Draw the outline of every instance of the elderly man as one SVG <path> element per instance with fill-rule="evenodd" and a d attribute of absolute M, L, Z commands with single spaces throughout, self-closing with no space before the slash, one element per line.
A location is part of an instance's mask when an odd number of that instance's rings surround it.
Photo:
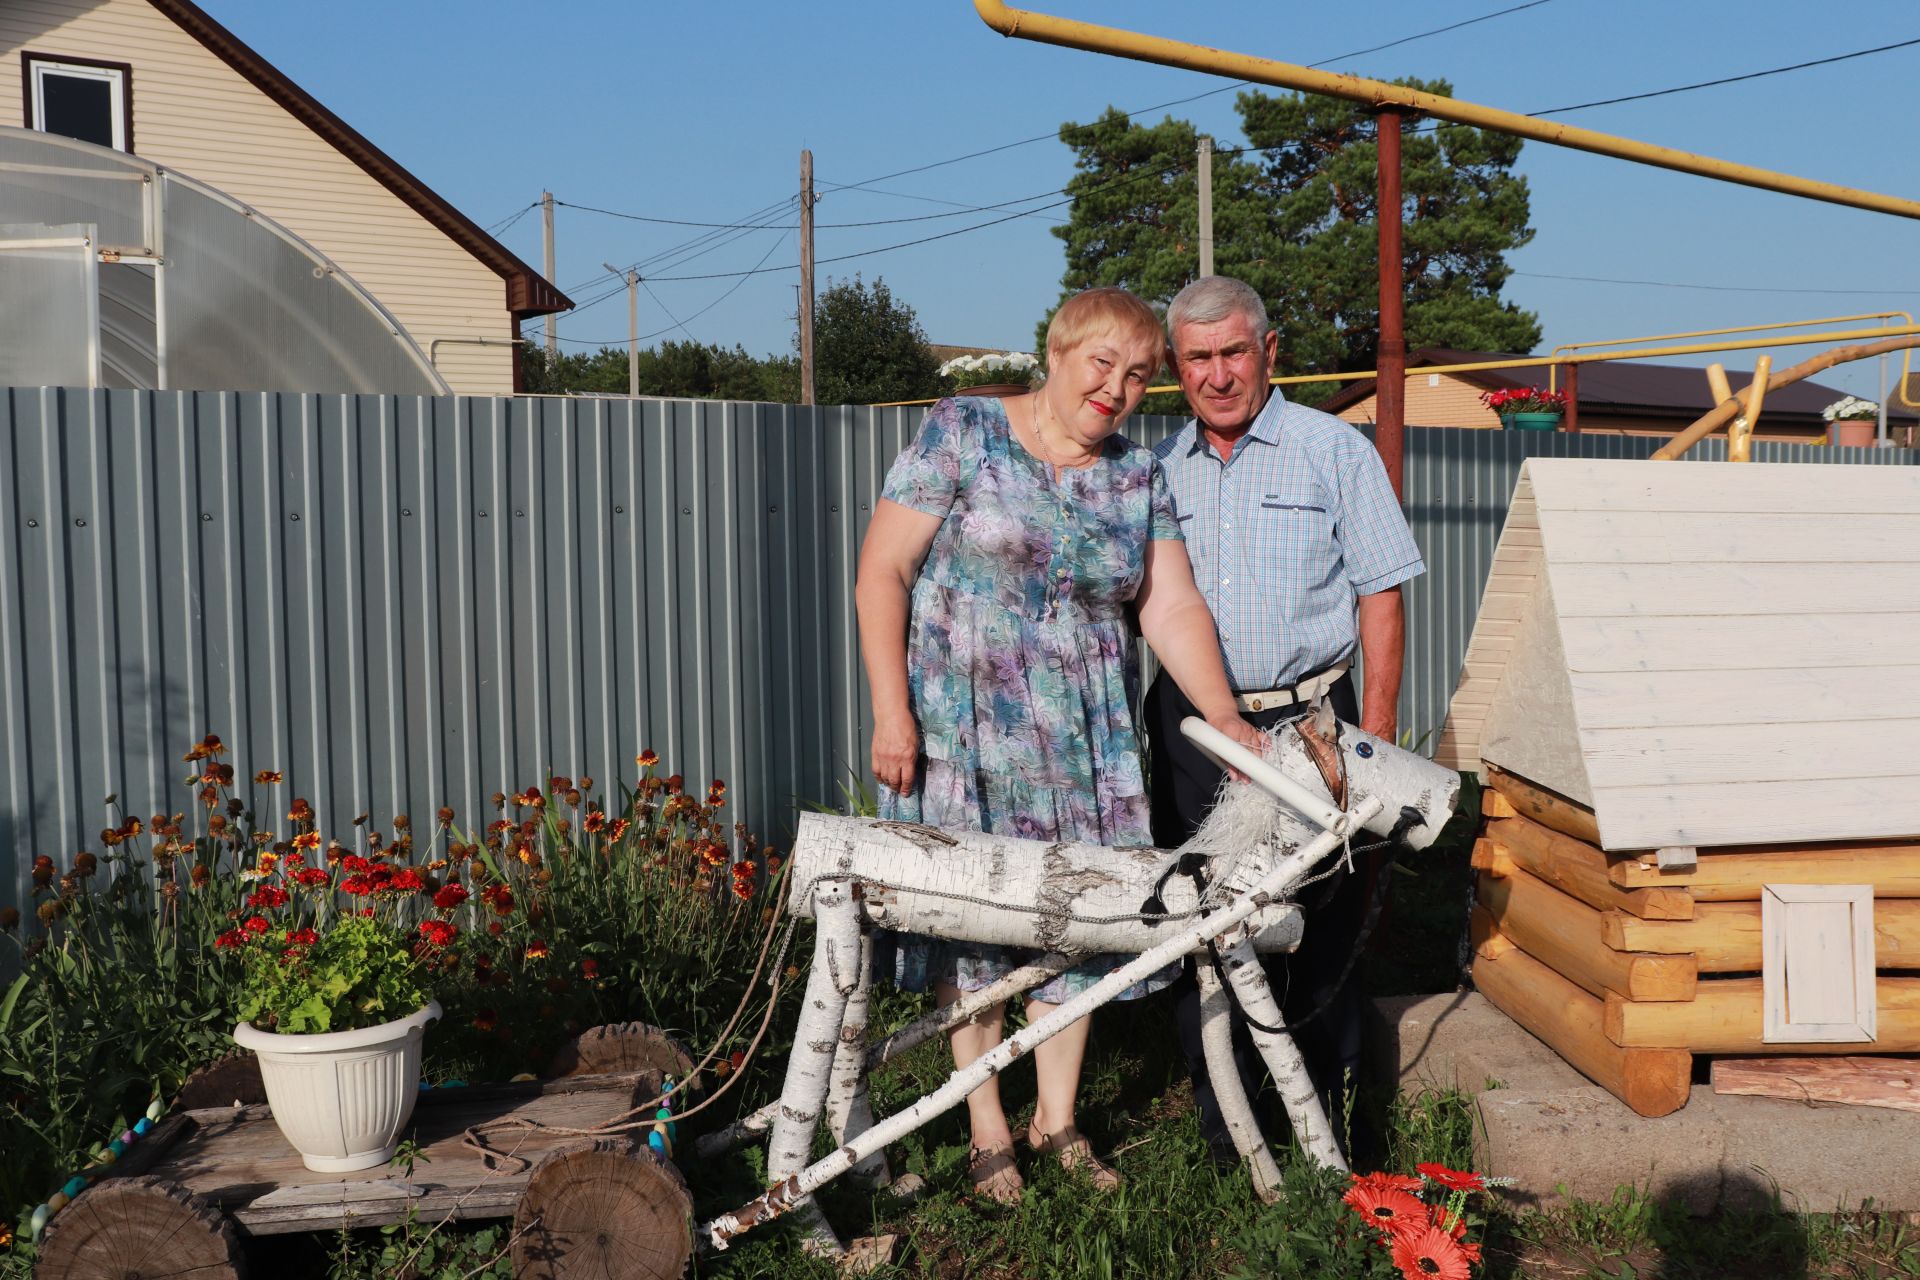
<path fill-rule="evenodd" d="M 1196 580 L 1214 614 L 1228 677 L 1245 717 L 1264 730 L 1298 717 L 1324 696 L 1340 717 L 1392 741 L 1405 642 L 1401 585 L 1425 568 L 1376 451 L 1360 433 L 1336 417 L 1292 403 L 1268 383 L 1279 345 L 1259 294 L 1242 282 L 1211 275 L 1186 286 L 1168 310 L 1169 358 L 1196 418 L 1156 450 L 1165 468 Z M 1325 1007 L 1295 1034 L 1336 1125 L 1344 1108 L 1346 1079 L 1359 1065 L 1362 1003 L 1353 983 L 1339 983 L 1366 907 L 1365 876 L 1340 874 L 1307 891 L 1305 942 L 1298 953 L 1269 961 L 1289 1024 Z M 1154 836 L 1162 847 L 1178 846 L 1197 828 L 1213 801 L 1222 771 L 1182 737 L 1177 725 L 1195 710 L 1163 674 L 1147 694 Z M 1199 1032 L 1198 996 L 1189 974 L 1178 997 L 1179 1026 L 1205 1134 L 1218 1160 L 1236 1160 L 1206 1072 Z M 1251 1097 L 1258 1079 L 1244 1027 L 1236 1026 L 1235 1049 Z M 1364 708 L 1357 705 L 1351 671 L 1357 653 L 1364 670 Z"/>

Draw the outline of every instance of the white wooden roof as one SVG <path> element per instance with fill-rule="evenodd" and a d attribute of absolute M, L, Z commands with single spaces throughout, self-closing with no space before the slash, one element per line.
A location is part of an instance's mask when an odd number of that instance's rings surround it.
<path fill-rule="evenodd" d="M 1608 850 L 1920 835 L 1920 467 L 1714 463 L 1532 458 L 1521 472 L 1437 754 L 1441 763 L 1475 771 L 1492 764 L 1593 807 Z"/>

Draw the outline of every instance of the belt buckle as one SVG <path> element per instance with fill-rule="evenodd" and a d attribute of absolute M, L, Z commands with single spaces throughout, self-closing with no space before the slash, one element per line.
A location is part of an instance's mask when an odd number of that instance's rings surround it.
<path fill-rule="evenodd" d="M 1263 699 L 1259 696 L 1255 696 L 1250 699 L 1250 709 L 1255 712 L 1263 711 Z"/>

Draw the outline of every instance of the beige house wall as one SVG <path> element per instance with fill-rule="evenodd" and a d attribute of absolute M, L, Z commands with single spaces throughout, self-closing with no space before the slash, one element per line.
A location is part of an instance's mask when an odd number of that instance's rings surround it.
<path fill-rule="evenodd" d="M 1423 373 L 1416 369 L 1407 376 L 1405 422 L 1409 426 L 1454 427 L 1497 430 L 1501 425 L 1498 417 L 1479 400 L 1480 388 L 1456 375 Z M 1581 433 L 1670 437 L 1686 424 L 1687 420 L 1665 417 L 1610 414 L 1582 408 L 1578 423 Z M 1826 438 L 1824 432 L 1796 426 L 1769 424 L 1764 411 L 1755 438 L 1803 443 Z M 1339 411 L 1340 419 L 1358 425 L 1376 420 L 1377 397 L 1371 394 Z"/>
<path fill-rule="evenodd" d="M 428 354 L 435 339 L 504 339 L 514 336 L 504 280 L 423 218 L 341 152 L 318 136 L 145 0 L 0 0 L 0 124 L 24 127 L 21 51 L 131 64 L 132 148 L 141 157 L 200 180 L 257 209 L 312 244 L 376 297 Z M 455 392 L 480 396 L 512 393 L 512 348 L 442 342 L 434 364 Z"/>

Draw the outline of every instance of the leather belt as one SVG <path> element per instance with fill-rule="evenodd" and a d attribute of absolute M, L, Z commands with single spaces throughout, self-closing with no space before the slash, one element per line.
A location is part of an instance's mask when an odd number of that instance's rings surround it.
<path fill-rule="evenodd" d="M 1351 661 L 1341 661 L 1319 673 L 1309 676 L 1294 684 L 1269 690 L 1235 694 L 1236 703 L 1242 711 L 1257 712 L 1276 709 L 1299 703 L 1306 703 L 1330 690 L 1350 669 Z"/>

